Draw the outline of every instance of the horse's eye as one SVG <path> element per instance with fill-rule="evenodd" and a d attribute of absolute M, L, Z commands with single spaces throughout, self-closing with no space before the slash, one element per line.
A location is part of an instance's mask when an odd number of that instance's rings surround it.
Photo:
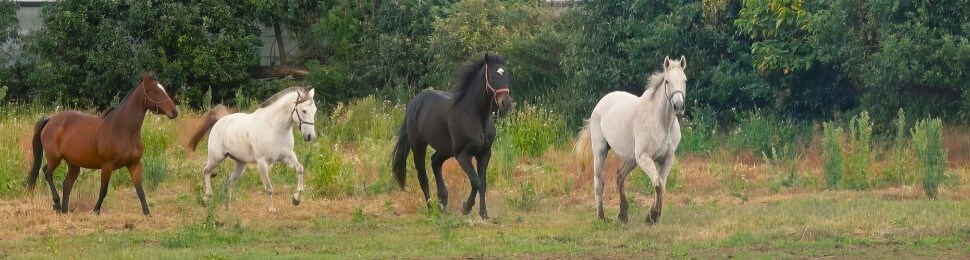
<path fill-rule="evenodd" d="M 305 109 L 301 110 L 304 112 L 302 113 L 307 113 L 307 110 Z"/>

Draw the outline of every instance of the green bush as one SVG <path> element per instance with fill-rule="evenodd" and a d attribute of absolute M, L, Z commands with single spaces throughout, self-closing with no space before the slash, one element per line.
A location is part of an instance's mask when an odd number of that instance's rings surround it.
<path fill-rule="evenodd" d="M 827 123 L 823 123 L 823 145 L 824 171 L 826 187 L 830 189 L 839 189 L 844 174 L 845 168 L 843 161 L 843 131 L 841 127 L 837 127 L 834 123 L 825 122 Z"/>
<path fill-rule="evenodd" d="M 789 158 L 793 156 L 792 152 L 803 146 L 805 141 L 805 136 L 810 136 L 811 130 L 807 124 L 786 119 L 782 119 L 777 116 L 766 113 L 756 111 L 746 113 L 739 120 L 737 129 L 730 134 L 728 140 L 728 144 L 734 151 L 749 150 L 753 151 L 756 155 L 760 155 L 764 156 L 772 153 L 772 148 L 780 149 L 779 158 Z"/>
<path fill-rule="evenodd" d="M 565 122 L 561 116 L 552 111 L 546 110 L 536 106 L 527 104 L 518 107 L 505 118 L 500 119 L 501 131 L 499 134 L 504 136 L 496 138 L 509 138 L 518 155 L 535 157 L 540 155 L 550 147 L 560 143 L 564 140 L 566 128 Z"/>
<path fill-rule="evenodd" d="M 945 177 L 944 172 L 946 168 L 947 153 L 942 146 L 942 123 L 940 119 L 932 119 L 930 120 L 920 120 L 913 129 L 913 145 L 917 163 L 921 169 L 923 177 L 922 179 L 924 191 L 929 198 L 936 198 L 938 194 L 938 187 Z"/>
<path fill-rule="evenodd" d="M 685 122 L 681 122 L 681 129 L 682 137 L 677 152 L 680 154 L 705 154 L 713 151 L 718 142 L 717 137 L 717 133 L 718 125 L 715 111 L 710 107 L 705 106 L 695 110 L 690 119 Z"/>

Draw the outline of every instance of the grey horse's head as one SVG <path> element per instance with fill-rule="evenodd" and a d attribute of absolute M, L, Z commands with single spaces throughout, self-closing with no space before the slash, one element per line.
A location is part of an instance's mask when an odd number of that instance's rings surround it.
<path fill-rule="evenodd" d="M 686 60 L 684 56 L 681 56 L 679 60 L 671 60 L 668 55 L 664 60 L 663 66 L 664 70 L 664 75 L 663 90 L 670 105 L 674 110 L 676 117 L 683 118 L 685 114 L 685 101 L 687 78 L 684 72 L 686 65 Z"/>

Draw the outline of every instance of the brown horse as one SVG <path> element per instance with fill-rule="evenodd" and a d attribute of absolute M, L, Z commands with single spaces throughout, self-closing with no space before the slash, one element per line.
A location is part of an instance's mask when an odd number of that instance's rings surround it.
<path fill-rule="evenodd" d="M 101 181 L 99 198 L 94 209 L 94 213 L 99 213 L 106 194 L 112 171 L 125 166 L 130 173 L 144 214 L 150 214 L 142 187 L 142 165 L 143 145 L 141 139 L 141 129 L 147 111 L 163 114 L 172 119 L 177 117 L 179 111 L 161 84 L 148 72 L 142 74 L 141 83 L 131 90 L 118 107 L 109 109 L 101 117 L 90 116 L 77 111 L 66 111 L 37 121 L 33 141 L 34 160 L 27 182 L 28 191 L 32 192 L 39 173 L 42 152 L 46 154 L 47 163 L 45 173 L 45 178 L 52 192 L 53 208 L 65 214 L 68 210 L 70 193 L 81 168 L 101 169 Z M 67 161 L 68 171 L 63 184 L 63 204 L 59 198 L 53 179 L 53 173 L 62 161 Z"/>

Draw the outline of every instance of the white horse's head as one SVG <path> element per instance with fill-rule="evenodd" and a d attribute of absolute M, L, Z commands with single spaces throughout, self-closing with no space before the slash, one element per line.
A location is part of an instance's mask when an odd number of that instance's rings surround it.
<path fill-rule="evenodd" d="M 298 95 L 297 100 L 291 115 L 294 124 L 298 124 L 301 134 L 301 135 L 305 141 L 311 141 L 316 138 L 316 134 L 314 125 L 315 121 L 315 114 L 317 110 L 313 97 L 314 97 L 314 89 L 310 88 L 305 94 L 297 90 Z"/>
<path fill-rule="evenodd" d="M 666 56 L 663 64 L 664 72 L 664 92 L 668 101 L 669 101 L 675 112 L 677 117 L 684 117 L 685 113 L 685 100 L 687 79 L 684 70 L 686 66 L 686 61 L 684 56 L 680 56 L 680 60 L 673 60 Z"/>

